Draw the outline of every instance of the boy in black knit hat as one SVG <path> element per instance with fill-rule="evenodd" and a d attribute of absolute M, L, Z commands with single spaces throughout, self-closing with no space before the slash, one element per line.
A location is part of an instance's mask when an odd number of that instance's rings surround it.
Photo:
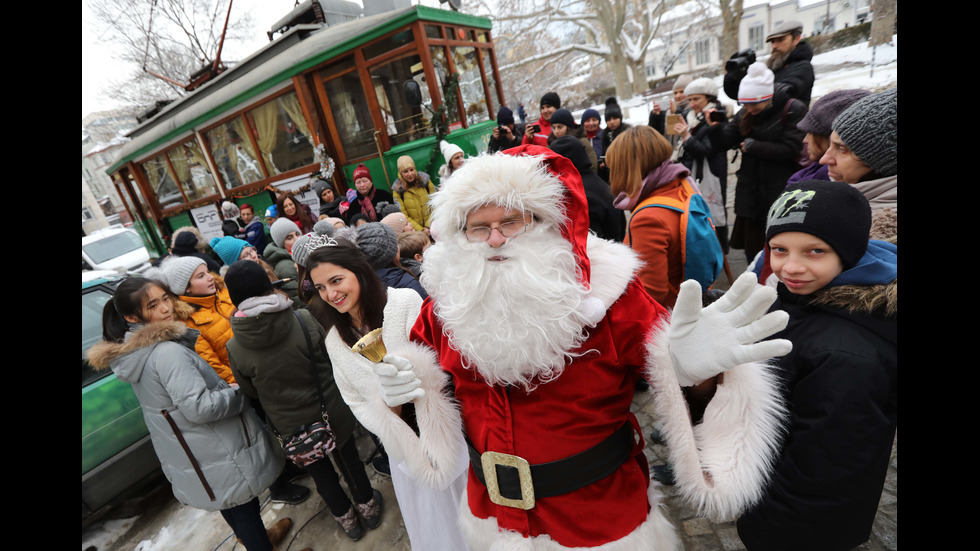
<path fill-rule="evenodd" d="M 872 213 L 867 199 L 854 187 L 844 183 L 810 180 L 791 185 L 774 203 L 769 212 L 766 234 L 773 273 L 779 278 L 777 302 L 771 308 L 785 310 L 791 318 L 786 329 L 776 336 L 790 340 L 794 349 L 777 361 L 790 414 L 787 434 L 767 491 L 760 502 L 737 521 L 738 534 L 748 550 L 848 550 L 869 539 L 885 477 L 897 425 L 897 245 L 868 238 Z"/>

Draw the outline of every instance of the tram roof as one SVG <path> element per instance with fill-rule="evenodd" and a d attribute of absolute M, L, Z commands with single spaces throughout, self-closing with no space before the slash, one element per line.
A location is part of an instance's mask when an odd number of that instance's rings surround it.
<path fill-rule="evenodd" d="M 298 25 L 186 96 L 172 102 L 151 118 L 138 126 L 126 135 L 132 139 L 122 146 L 116 159 L 105 172 L 111 175 L 126 163 L 144 155 L 202 124 L 230 111 L 298 74 L 414 21 L 423 20 L 491 29 L 490 19 L 426 6 L 413 6 L 408 8 L 367 16 L 337 25 L 305 24 Z"/>

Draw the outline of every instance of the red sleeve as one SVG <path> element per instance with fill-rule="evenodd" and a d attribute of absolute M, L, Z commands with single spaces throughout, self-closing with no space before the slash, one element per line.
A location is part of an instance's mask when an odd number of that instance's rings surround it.
<path fill-rule="evenodd" d="M 437 320 L 433 311 L 433 303 L 431 298 L 426 298 L 423 302 L 420 312 L 412 328 L 409 336 L 411 341 L 424 344 L 436 350 L 440 350 L 439 343 L 443 337 L 441 324 Z"/>

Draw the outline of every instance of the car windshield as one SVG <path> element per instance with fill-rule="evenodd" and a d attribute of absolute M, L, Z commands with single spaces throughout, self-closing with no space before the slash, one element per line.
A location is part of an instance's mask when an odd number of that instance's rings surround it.
<path fill-rule="evenodd" d="M 99 264 L 113 258 L 118 257 L 133 251 L 138 250 L 144 246 L 141 239 L 136 233 L 127 231 L 122 233 L 107 237 L 83 246 L 83 250 L 91 258 L 94 263 Z"/>
<path fill-rule="evenodd" d="M 109 293 L 100 289 L 82 295 L 82 355 L 83 359 L 87 350 L 102 338 L 102 312 L 105 305 L 111 297 Z M 105 373 L 94 373 L 83 360 L 82 385 L 84 386 L 90 382 L 107 375 Z"/>

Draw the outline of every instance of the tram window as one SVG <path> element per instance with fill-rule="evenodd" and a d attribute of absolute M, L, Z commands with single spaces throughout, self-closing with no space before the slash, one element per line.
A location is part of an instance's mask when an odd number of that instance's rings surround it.
<path fill-rule="evenodd" d="M 470 47 L 452 47 L 453 61 L 459 76 L 460 93 L 464 106 L 468 125 L 489 120 L 489 112 L 483 86 L 483 81 L 478 62 L 476 48 Z"/>
<path fill-rule="evenodd" d="M 167 155 L 175 172 L 179 183 L 188 201 L 192 201 L 217 193 L 216 186 L 207 167 L 206 159 L 196 141 L 191 140 L 168 151 Z"/>
<path fill-rule="evenodd" d="M 425 24 L 425 30 L 426 36 L 430 38 L 435 38 L 437 39 L 442 38 L 439 26 L 434 25 L 430 24 Z"/>
<path fill-rule="evenodd" d="M 414 34 L 411 28 L 406 28 L 398 33 L 364 47 L 363 52 L 365 59 L 369 60 L 380 55 L 385 54 L 407 44 L 414 42 Z"/>
<path fill-rule="evenodd" d="M 374 127 L 358 72 L 351 72 L 324 82 L 324 89 L 333 117 L 335 126 L 347 160 L 367 156 L 377 152 L 373 133 Z"/>
<path fill-rule="evenodd" d="M 257 181 L 264 178 L 253 144 L 248 138 L 248 133 L 243 117 L 239 116 L 208 131 L 205 136 L 215 164 L 226 190 Z"/>
<path fill-rule="evenodd" d="M 489 89 L 490 97 L 492 104 L 491 113 L 499 109 L 501 105 L 497 92 L 496 81 L 495 83 L 490 50 L 482 47 L 479 51 L 480 51 L 482 58 L 484 71 Z"/>
<path fill-rule="evenodd" d="M 160 208 L 166 208 L 184 203 L 184 200 L 175 182 L 175 178 L 165 157 L 161 154 L 142 163 L 141 167 L 145 174 L 152 190 L 156 195 Z"/>
<path fill-rule="evenodd" d="M 444 46 L 432 46 L 430 50 L 434 68 L 436 74 L 438 87 L 442 95 L 443 102 L 445 102 L 447 94 L 445 89 L 446 83 L 449 73 L 445 50 Z M 447 105 L 447 119 L 449 124 L 457 123 L 461 121 L 457 105 Z"/>
<path fill-rule="evenodd" d="M 265 103 L 246 113 L 251 125 L 255 130 L 257 143 L 265 165 L 271 176 L 306 166 L 314 162 L 312 139 L 300 106 L 295 93 L 290 93 Z"/>
<path fill-rule="evenodd" d="M 429 119 L 421 107 L 410 104 L 403 94 L 402 82 L 412 79 L 414 71 L 421 73 L 421 57 L 415 53 L 378 66 L 372 67 L 370 71 L 372 84 L 381 111 L 384 127 L 392 146 L 402 144 L 434 133 Z"/>

